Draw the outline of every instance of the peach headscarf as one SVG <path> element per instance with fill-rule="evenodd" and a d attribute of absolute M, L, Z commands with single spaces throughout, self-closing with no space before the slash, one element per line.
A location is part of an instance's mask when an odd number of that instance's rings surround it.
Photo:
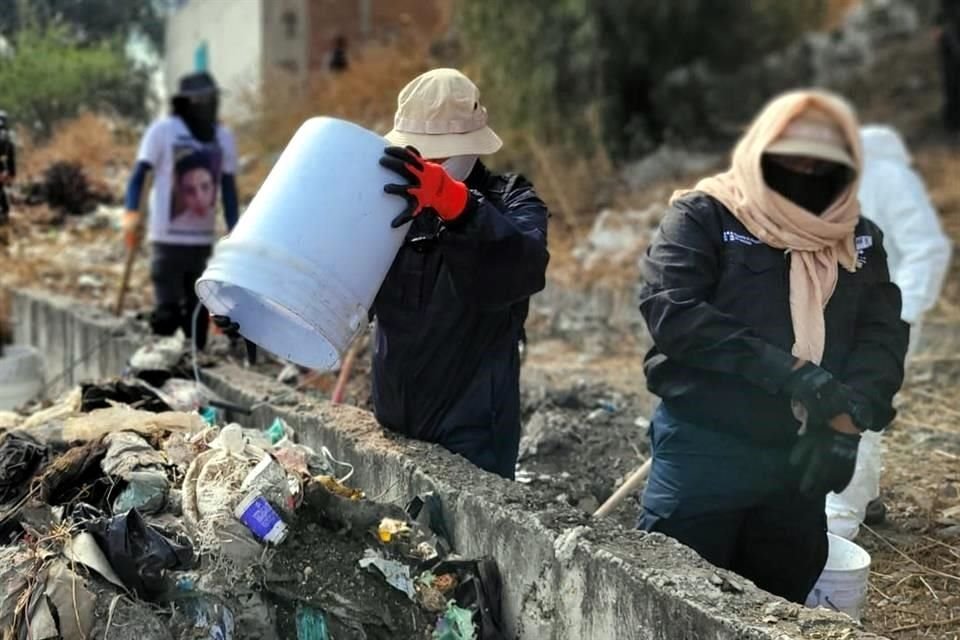
<path fill-rule="evenodd" d="M 791 316 L 795 337 L 792 353 L 797 357 L 817 363 L 822 359 L 825 342 L 824 310 L 835 289 L 838 277 L 838 264 L 853 273 L 857 266 L 854 232 L 860 213 L 857 191 L 863 160 L 857 120 L 852 108 L 842 99 L 825 91 L 805 90 L 786 93 L 770 102 L 757 117 L 733 151 L 731 169 L 700 181 L 692 191 L 704 192 L 718 200 L 756 237 L 769 246 L 787 251 L 792 255 L 789 279 Z M 761 164 L 761 155 L 781 135 L 788 124 L 809 109 L 821 110 L 834 119 L 847 141 L 849 151 L 857 167 L 857 175 L 837 199 L 819 216 L 810 213 L 770 188 L 764 180 Z M 674 192 L 671 203 L 691 191 Z"/>

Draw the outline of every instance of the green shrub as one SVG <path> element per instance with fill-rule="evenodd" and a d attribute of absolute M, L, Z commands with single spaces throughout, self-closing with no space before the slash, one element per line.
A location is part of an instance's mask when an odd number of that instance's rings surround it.
<path fill-rule="evenodd" d="M 827 0 L 578 0 L 461 0 L 460 25 L 467 55 L 500 128 L 523 128 L 548 143 L 586 147 L 597 141 L 589 116 L 599 115 L 601 141 L 614 156 L 629 157 L 654 147 L 660 140 L 668 114 L 657 112 L 652 95 L 668 72 L 700 60 L 715 70 L 730 70 L 758 59 L 763 53 L 783 47 L 803 31 L 822 23 Z"/>
<path fill-rule="evenodd" d="M 41 135 L 48 135 L 57 121 L 76 116 L 84 110 L 103 110 L 138 119 L 144 118 L 149 85 L 147 72 L 133 67 L 125 55 L 121 42 L 104 41 L 87 46 L 78 46 L 63 27 L 49 27 L 41 30 L 30 28 L 18 32 L 13 42 L 15 54 L 10 58 L 0 58 L 0 107 L 8 111 L 16 122 Z"/>

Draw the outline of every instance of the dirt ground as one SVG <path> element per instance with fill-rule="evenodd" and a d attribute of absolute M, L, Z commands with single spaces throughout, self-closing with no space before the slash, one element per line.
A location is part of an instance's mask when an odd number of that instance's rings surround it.
<path fill-rule="evenodd" d="M 404 594 L 389 586 L 381 575 L 361 568 L 358 564 L 367 545 L 349 534 L 336 532 L 314 522 L 300 522 L 294 529 L 282 552 L 275 555 L 270 574 L 266 578 L 265 590 L 273 596 L 278 608 L 277 618 L 281 637 L 298 637 L 294 626 L 296 603 L 306 604 L 330 612 L 345 612 L 341 620 L 330 614 L 328 622 L 335 637 L 352 638 L 422 640 L 429 637 L 434 623 L 423 610 L 411 603 Z M 366 635 L 358 635 L 351 625 L 361 624 Z"/>

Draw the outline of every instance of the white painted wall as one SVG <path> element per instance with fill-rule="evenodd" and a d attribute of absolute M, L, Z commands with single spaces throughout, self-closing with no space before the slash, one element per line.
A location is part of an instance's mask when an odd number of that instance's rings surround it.
<path fill-rule="evenodd" d="M 263 4 L 272 0 L 188 0 L 182 7 L 172 12 L 167 21 L 166 30 L 166 49 L 164 65 L 165 84 L 170 96 L 175 90 L 180 76 L 195 70 L 195 52 L 205 41 L 207 45 L 207 70 L 213 74 L 219 85 L 229 94 L 222 102 L 221 112 L 227 119 L 242 118 L 244 114 L 244 95 L 259 86 L 262 76 L 264 43 L 263 38 L 264 11 Z"/>

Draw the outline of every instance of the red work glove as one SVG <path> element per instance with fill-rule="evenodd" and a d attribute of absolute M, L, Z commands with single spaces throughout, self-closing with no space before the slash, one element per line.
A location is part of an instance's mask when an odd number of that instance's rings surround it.
<path fill-rule="evenodd" d="M 427 209 L 431 210 L 445 222 L 451 222 L 463 214 L 469 202 L 469 190 L 465 184 L 452 178 L 440 164 L 424 160 L 418 151 L 412 147 L 387 147 L 379 164 L 409 181 L 407 185 L 389 184 L 383 188 L 386 193 L 403 197 L 407 200 L 408 206 L 391 224 L 395 228 L 407 223 Z"/>

